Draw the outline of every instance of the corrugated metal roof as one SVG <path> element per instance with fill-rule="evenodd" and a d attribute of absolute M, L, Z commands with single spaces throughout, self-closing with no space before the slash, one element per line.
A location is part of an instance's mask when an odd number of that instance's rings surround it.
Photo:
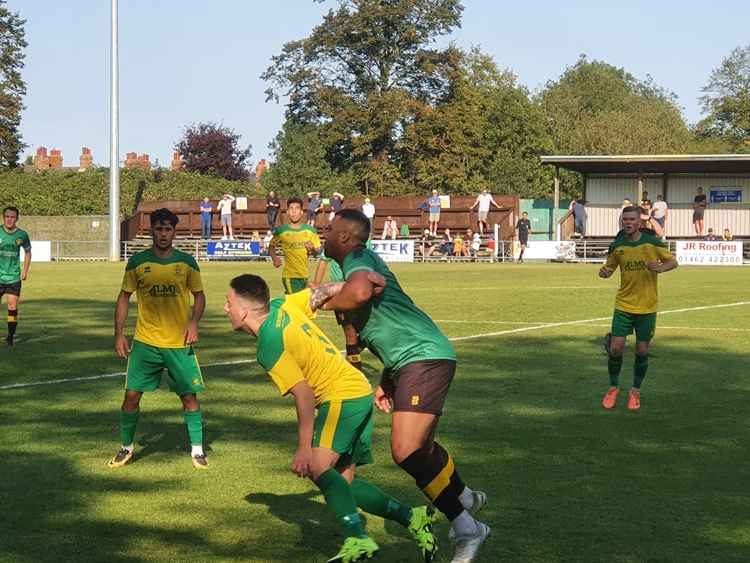
<path fill-rule="evenodd" d="M 542 164 L 559 166 L 566 169 L 585 174 L 598 173 L 604 174 L 629 173 L 689 173 L 750 174 L 750 154 L 721 154 L 717 155 L 593 155 L 589 156 L 579 155 L 545 155 L 540 157 Z"/>

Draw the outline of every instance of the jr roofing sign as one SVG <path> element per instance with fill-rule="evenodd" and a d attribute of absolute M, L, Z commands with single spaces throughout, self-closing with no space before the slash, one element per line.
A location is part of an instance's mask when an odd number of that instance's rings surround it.
<path fill-rule="evenodd" d="M 677 241 L 676 252 L 677 260 L 680 265 L 728 266 L 738 266 L 743 264 L 742 245 L 742 241 Z"/>

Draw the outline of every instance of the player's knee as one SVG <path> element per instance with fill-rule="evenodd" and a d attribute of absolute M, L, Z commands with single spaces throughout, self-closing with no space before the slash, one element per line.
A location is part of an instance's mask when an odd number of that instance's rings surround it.
<path fill-rule="evenodd" d="M 617 357 L 622 356 L 624 352 L 625 343 L 613 339 L 609 347 L 610 355 Z"/>
<path fill-rule="evenodd" d="M 122 406 L 122 410 L 129 412 L 132 412 L 138 409 L 142 393 L 128 390 L 126 391 Z"/>
<path fill-rule="evenodd" d="M 636 355 L 642 356 L 646 356 L 647 357 L 649 353 L 649 343 L 647 342 L 638 342 L 636 345 L 636 352 L 635 350 Z"/>
<path fill-rule="evenodd" d="M 398 466 L 405 460 L 418 450 L 420 450 L 421 444 L 416 444 L 404 441 L 392 441 L 391 446 L 391 452 L 393 460 Z"/>
<path fill-rule="evenodd" d="M 180 397 L 183 405 L 183 409 L 188 412 L 192 412 L 196 411 L 200 409 L 199 403 L 195 394 L 187 394 Z"/>

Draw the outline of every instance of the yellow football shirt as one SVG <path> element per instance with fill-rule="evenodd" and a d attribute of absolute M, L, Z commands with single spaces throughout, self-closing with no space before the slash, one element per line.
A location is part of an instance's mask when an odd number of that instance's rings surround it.
<path fill-rule="evenodd" d="M 316 407 L 324 402 L 359 398 L 369 395 L 372 391 L 370 384 L 361 372 L 346 362 L 335 346 L 313 321 L 314 314 L 309 305 L 310 289 L 271 301 L 269 316 L 259 330 L 257 345 L 257 358 L 260 365 L 267 371 L 282 395 L 286 395 L 298 382 L 305 381 L 313 389 Z"/>
<path fill-rule="evenodd" d="M 192 312 L 192 294 L 204 291 L 199 268 L 193 257 L 174 248 L 170 257 L 165 259 L 158 258 L 150 249 L 131 256 L 128 262 L 122 285 L 122 291 L 137 294 L 138 312 L 135 335 L 135 340 L 154 346 L 164 348 L 185 348 L 184 333 Z"/>
<path fill-rule="evenodd" d="M 658 300 L 657 280 L 658 274 L 647 269 L 646 264 L 655 261 L 662 262 L 674 259 L 673 255 L 669 252 L 664 242 L 652 235 L 642 232 L 639 241 L 632 242 L 623 237 L 618 238 L 610 245 L 606 263 L 607 267 L 614 270 L 619 266 L 621 277 L 621 284 L 615 300 L 615 308 L 629 313 L 644 314 L 656 312 Z"/>
<path fill-rule="evenodd" d="M 298 228 L 293 228 L 288 223 L 275 229 L 270 243 L 280 248 L 284 255 L 284 264 L 282 272 L 282 278 L 309 278 L 308 259 L 308 252 L 305 244 L 310 242 L 314 248 L 319 249 L 321 242 L 314 227 L 306 224 L 302 225 Z"/>

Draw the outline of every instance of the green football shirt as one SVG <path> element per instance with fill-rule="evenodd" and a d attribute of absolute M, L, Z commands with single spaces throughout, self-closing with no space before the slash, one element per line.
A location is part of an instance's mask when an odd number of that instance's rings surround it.
<path fill-rule="evenodd" d="M 343 260 L 343 273 L 347 279 L 356 271 L 373 271 L 383 276 L 388 284 L 381 295 L 374 298 L 363 307 L 351 313 L 352 322 L 362 341 L 383 363 L 387 370 L 397 370 L 406 365 L 417 361 L 447 359 L 455 360 L 456 356 L 450 341 L 424 312 L 416 306 L 409 296 L 404 293 L 397 279 L 384 262 L 373 250 L 358 248 L 349 253 Z"/>
<path fill-rule="evenodd" d="M 0 230 L 0 284 L 10 284 L 20 281 L 21 275 L 20 247 L 27 252 L 31 250 L 31 243 L 28 235 L 24 230 L 17 228 L 11 232 L 6 231 L 3 226 Z"/>

